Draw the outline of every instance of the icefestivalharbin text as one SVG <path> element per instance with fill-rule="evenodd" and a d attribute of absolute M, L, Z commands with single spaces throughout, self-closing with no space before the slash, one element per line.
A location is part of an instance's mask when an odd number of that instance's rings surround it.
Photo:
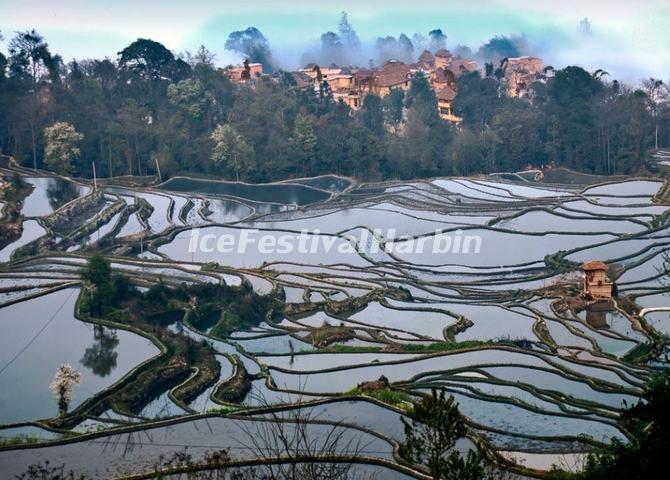
<path fill-rule="evenodd" d="M 279 235 L 256 229 L 241 229 L 234 233 L 217 234 L 205 233 L 200 229 L 192 229 L 189 243 L 189 253 L 230 253 L 245 254 L 255 250 L 261 254 L 288 254 L 294 252 L 317 255 L 328 253 L 334 250 L 340 253 L 363 253 L 374 254 L 382 251 L 388 253 L 422 253 L 426 252 L 450 254 L 478 254 L 482 247 L 482 237 L 478 235 L 465 235 L 461 229 L 451 232 L 436 231 L 431 235 L 416 237 L 396 237 L 396 232 L 393 228 L 386 231 L 377 230 L 369 231 L 361 228 L 359 235 L 346 234 L 341 236 L 321 234 L 320 230 L 303 230 L 299 232 L 286 232 Z M 342 237 L 348 241 L 338 242 Z"/>

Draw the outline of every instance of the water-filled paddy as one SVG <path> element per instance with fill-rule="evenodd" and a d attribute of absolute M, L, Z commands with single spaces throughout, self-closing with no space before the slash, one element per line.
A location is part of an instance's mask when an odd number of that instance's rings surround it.
<path fill-rule="evenodd" d="M 107 187 L 108 192 L 123 195 L 131 195 L 146 201 L 153 209 L 146 222 L 152 233 L 159 233 L 163 231 L 174 223 L 170 219 L 170 206 L 172 202 L 171 198 L 167 196 L 146 192 L 134 192 L 128 189 L 116 187 Z"/>
<path fill-rule="evenodd" d="M 43 236 L 47 231 L 35 220 L 30 220 L 26 220 L 23 224 L 23 230 L 20 238 L 11 243 L 0 250 L 0 262 L 6 262 L 10 260 L 11 256 L 14 252 L 16 250 Z"/>
<path fill-rule="evenodd" d="M 331 196 L 327 192 L 303 185 L 281 184 L 268 184 L 258 185 L 229 182 L 203 180 L 180 177 L 169 180 L 160 186 L 165 189 L 173 191 L 232 196 L 259 202 L 266 202 L 282 204 L 290 204 L 303 205 L 326 200 Z"/>
<path fill-rule="evenodd" d="M 250 438 L 258 433 L 260 424 L 256 422 L 224 419 L 215 417 L 174 424 L 145 431 L 111 434 L 96 439 L 57 446 L 17 451 L 12 455 L 13 461 L 7 463 L 5 453 L 0 453 L 0 463 L 5 474 L 13 476 L 22 472 L 22 466 L 36 458 L 55 464 L 66 463 L 70 469 L 98 478 L 106 478 L 143 472 L 153 472 L 156 464 L 161 456 L 168 457 L 175 451 L 175 444 L 189 446 L 189 452 L 198 460 L 202 460 L 207 452 L 212 452 L 231 446 L 237 458 L 253 458 L 254 452 L 250 450 Z M 392 447 L 388 442 L 360 431 L 346 429 L 343 434 L 350 442 L 360 437 L 366 446 L 366 450 L 378 458 L 392 458 Z M 323 440 L 330 426 L 314 424 L 308 427 L 307 433 L 317 441 Z M 292 428 L 289 424 L 286 431 L 291 432 Z M 130 443 L 134 448 L 127 448 Z"/>
<path fill-rule="evenodd" d="M 247 217 L 252 214 L 253 210 L 252 208 L 235 201 L 214 198 L 210 198 L 208 208 L 211 213 L 207 217 L 207 219 L 214 223 L 230 223 L 239 221 Z"/>
<path fill-rule="evenodd" d="M 560 250 L 570 250 L 616 239 L 612 234 L 587 235 L 555 234 L 537 235 L 528 235 L 483 229 L 470 229 L 452 237 L 447 234 L 429 236 L 424 239 L 397 241 L 391 244 L 394 255 L 404 262 L 423 265 L 445 265 L 449 264 L 479 266 L 497 266 L 514 265 L 534 262 Z M 454 248 L 456 237 L 461 239 L 460 248 Z M 418 248 L 420 240 L 425 240 L 422 250 Z M 446 238 L 452 238 L 450 243 Z"/>
<path fill-rule="evenodd" d="M 130 332 L 99 327 L 79 321 L 73 317 L 74 306 L 78 293 L 77 289 L 70 288 L 0 309 L 0 363 L 4 364 L 17 357 L 1 375 L 2 381 L 13 387 L 4 389 L 0 399 L 0 423 L 11 423 L 52 417 L 58 413 L 57 405 L 49 386 L 59 365 L 69 363 L 80 371 L 82 376 L 81 384 L 74 388 L 73 407 L 115 382 L 137 365 L 158 353 L 158 349 L 147 339 Z"/>
<path fill-rule="evenodd" d="M 578 437 L 586 429 L 586 435 L 596 440 L 606 442 L 614 438 L 621 440 L 626 439 L 623 435 L 614 425 L 592 421 L 586 419 L 542 414 L 509 404 L 479 400 L 456 392 L 450 392 L 459 403 L 460 408 L 464 415 L 476 423 L 485 427 L 498 429 L 516 433 L 523 433 L 533 436 L 547 436 L 551 437 L 570 436 Z"/>
<path fill-rule="evenodd" d="M 581 289 L 581 274 L 574 262 L 608 260 L 622 296 L 629 294 L 641 308 L 669 307 L 663 257 L 670 246 L 670 235 L 659 217 L 669 207 L 654 197 L 663 183 L 642 179 L 595 186 L 497 182 L 492 178 L 455 178 L 361 186 L 347 179 L 330 176 L 263 185 L 174 178 L 155 188 L 104 187 L 128 204 L 106 222 L 89 230 L 89 238 L 113 257 L 112 267 L 147 292 L 152 285 L 214 284 L 249 285 L 258 296 L 279 293 L 284 312 L 219 336 L 210 324 L 197 332 L 187 318 L 156 327 L 209 344 L 222 371 L 181 408 L 164 387 L 134 411 L 146 419 L 186 416 L 213 409 L 248 408 L 324 398 L 338 400 L 308 408 L 323 420 L 348 422 L 397 440 L 404 438 L 399 412 L 371 402 L 339 399 L 340 395 L 383 376 L 408 399 L 434 385 L 454 395 L 478 434 L 487 435 L 495 448 L 517 455 L 522 451 L 561 453 L 585 449 L 577 439 L 584 434 L 599 442 L 626 437 L 615 421 L 624 402 L 635 403 L 650 372 L 646 366 L 628 364 L 627 354 L 653 337 L 639 329 L 624 302 L 600 316 L 581 308 L 552 310 L 550 304 Z M 67 281 L 76 281 L 90 249 L 79 239 L 77 255 L 51 251 L 60 241 L 43 218 L 65 203 L 50 202 L 46 186 L 37 184 L 24 204 L 23 234 L 0 251 L 0 261 L 6 262 L 0 285 L 0 354 L 0 366 L 29 345 L 0 377 L 17 386 L 0 396 L 0 424 L 56 416 L 56 403 L 48 387 L 58 364 L 68 362 L 83 373 L 71 407 L 103 390 L 159 351 L 150 341 L 131 332 L 87 325 L 73 317 L 76 288 L 39 295 Z M 211 445 L 229 446 L 241 433 L 228 419 L 193 419 L 168 427 L 151 425 L 132 434 L 111 434 L 112 441 L 146 443 L 126 458 L 114 449 L 102 452 L 96 442 L 28 449 L 11 456 L 19 465 L 34 458 L 66 460 L 74 468 L 97 475 L 126 473 L 150 466 L 177 443 L 193 445 L 197 458 Z M 247 370 L 248 389 L 224 407 L 211 397 L 236 374 L 235 364 Z M 442 245 L 436 229 L 454 237 L 477 237 L 467 253 Z M 258 245 L 264 235 L 277 248 L 281 237 L 304 231 L 304 247 L 295 242 L 291 251 Z M 640 312 L 656 332 L 670 332 L 668 311 Z M 383 458 L 391 458 L 391 446 L 376 437 L 370 439 Z M 21 259 L 22 247 L 40 238 L 37 255 Z M 80 431 L 109 427 L 91 418 L 78 427 Z M 229 235 L 235 248 L 222 252 L 216 243 Z M 143 422 L 114 413 L 109 415 L 120 421 Z M 79 187 L 73 198 L 88 193 L 88 187 Z M 0 465 L 10 457 L 0 451 Z M 338 334 L 319 343 L 323 334 Z"/>
<path fill-rule="evenodd" d="M 316 265 L 346 264 L 356 266 L 364 266 L 368 264 L 344 238 L 307 233 L 295 234 L 273 230 L 253 230 L 225 227 L 205 227 L 194 231 L 188 230 L 178 233 L 169 243 L 159 247 L 158 252 L 166 255 L 171 259 L 177 261 L 191 261 L 201 263 L 216 262 L 224 266 L 242 268 L 252 268 L 276 261 L 288 261 L 298 263 L 312 263 Z"/>
<path fill-rule="evenodd" d="M 67 203 L 89 192 L 90 188 L 56 177 L 24 177 L 24 180 L 33 187 L 32 191 L 23 202 L 23 206 L 21 213 L 26 217 L 38 217 L 50 214 Z"/>

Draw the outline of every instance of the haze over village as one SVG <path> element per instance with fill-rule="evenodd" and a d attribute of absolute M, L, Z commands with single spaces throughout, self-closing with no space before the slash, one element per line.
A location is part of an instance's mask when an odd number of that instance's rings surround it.
<path fill-rule="evenodd" d="M 450 51 L 461 45 L 475 51 L 493 36 L 524 36 L 530 49 L 520 54 L 539 56 L 552 66 L 579 65 L 591 71 L 602 67 L 615 78 L 631 82 L 647 77 L 670 78 L 670 40 L 665 36 L 669 14 L 664 0 L 649 0 L 634 3 L 621 0 L 542 2 L 526 0 L 492 0 L 452 1 L 420 0 L 411 4 L 400 0 L 343 1 L 332 4 L 294 0 L 271 2 L 264 0 L 250 0 L 242 6 L 231 0 L 197 0 L 187 7 L 173 0 L 161 2 L 159 9 L 155 0 L 140 2 L 120 0 L 114 6 L 77 0 L 58 6 L 34 0 L 2 0 L 4 9 L 0 24 L 7 43 L 12 32 L 39 25 L 41 33 L 66 60 L 111 57 L 136 38 L 149 38 L 162 43 L 175 53 L 195 50 L 203 43 L 215 54 L 217 66 L 240 63 L 245 59 L 241 55 L 223 48 L 229 33 L 253 26 L 259 29 L 269 41 L 280 67 L 286 70 L 296 70 L 311 62 L 367 66 L 370 59 L 378 62 L 377 38 L 404 35 L 414 42 L 416 58 L 422 52 L 422 46 L 413 41 L 415 33 L 427 38 L 429 30 L 440 29 L 447 35 Z M 341 11 L 347 11 L 361 42 L 361 49 L 346 52 L 347 60 L 342 62 L 321 56 L 321 35 L 329 31 L 336 32 Z M 580 21 L 589 18 L 592 27 L 587 31 L 580 28 Z"/>
<path fill-rule="evenodd" d="M 524 38 L 493 38 L 479 50 L 478 57 L 491 59 L 480 66 L 476 60 L 460 56 L 474 57 L 472 50 L 458 46 L 456 55 L 447 49 L 447 35 L 438 28 L 429 32 L 427 38 L 416 34 L 413 41 L 403 34 L 399 38 L 387 37 L 378 39 L 380 65 L 376 66 L 372 60 L 366 68 L 356 65 L 342 65 L 326 60 L 325 64 L 309 63 L 303 68 L 291 73 L 298 88 L 313 90 L 318 94 L 331 96 L 335 102 L 341 101 L 353 110 L 359 110 L 366 93 L 384 98 L 394 90 L 408 90 L 413 76 L 419 73 L 427 78 L 437 98 L 440 117 L 457 126 L 462 119 L 453 113 L 452 103 L 456 95 L 458 78 L 464 73 L 479 71 L 487 77 L 494 76 L 504 82 L 505 95 L 512 98 L 528 96 L 531 83 L 544 81 L 552 72 L 554 67 L 544 65 L 543 59 L 526 55 L 518 56 L 524 47 Z M 225 74 L 232 82 L 244 82 L 267 74 L 268 66 L 259 61 L 270 62 L 270 71 L 274 70 L 268 45 L 260 32 L 253 28 L 239 33 L 240 40 L 231 36 L 230 47 L 245 50 L 250 54 L 241 65 L 224 67 Z M 343 12 L 340 23 L 339 33 L 329 32 L 322 35 L 322 58 L 343 61 L 349 51 L 360 49 L 360 41 L 349 22 L 347 14 Z M 415 58 L 415 43 L 423 49 Z M 582 28 L 589 29 L 588 20 L 583 19 Z"/>

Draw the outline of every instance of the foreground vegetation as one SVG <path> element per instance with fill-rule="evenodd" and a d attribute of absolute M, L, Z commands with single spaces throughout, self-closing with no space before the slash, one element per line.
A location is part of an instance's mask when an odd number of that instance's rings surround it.
<path fill-rule="evenodd" d="M 617 441 L 613 442 L 611 446 L 589 455 L 583 467 L 583 471 L 572 473 L 555 470 L 548 477 L 555 480 L 630 480 L 658 478 L 659 473 L 667 469 L 665 454 L 670 450 L 670 384 L 670 372 L 666 370 L 653 376 L 646 388 L 643 400 L 623 412 L 621 421 L 633 435 L 632 441 L 627 444 Z"/>

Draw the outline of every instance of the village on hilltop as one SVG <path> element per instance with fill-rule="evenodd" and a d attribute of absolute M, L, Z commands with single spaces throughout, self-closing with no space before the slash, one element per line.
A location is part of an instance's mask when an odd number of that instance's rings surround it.
<path fill-rule="evenodd" d="M 445 47 L 434 53 L 424 50 L 415 63 L 408 64 L 397 60 L 388 60 L 379 67 L 365 68 L 354 66 L 341 67 L 336 65 L 324 66 L 309 64 L 304 68 L 291 73 L 298 87 L 302 89 L 313 89 L 317 93 L 327 92 L 336 101 L 341 101 L 356 111 L 361 107 L 363 98 L 369 94 L 384 97 L 396 89 L 407 90 L 414 75 L 421 73 L 427 78 L 437 97 L 440 117 L 456 126 L 463 120 L 454 113 L 452 105 L 457 93 L 457 81 L 462 74 L 479 70 L 479 66 L 476 61 L 455 56 Z M 487 64 L 483 72 L 488 75 L 495 74 L 502 80 L 508 97 L 525 97 L 528 93 L 528 88 L 533 82 L 546 80 L 545 65 L 541 58 L 528 56 L 503 59 L 494 73 L 493 64 Z M 264 75 L 262 63 L 251 63 L 247 60 L 242 65 L 225 67 L 224 71 L 227 77 L 235 83 L 242 83 Z"/>

